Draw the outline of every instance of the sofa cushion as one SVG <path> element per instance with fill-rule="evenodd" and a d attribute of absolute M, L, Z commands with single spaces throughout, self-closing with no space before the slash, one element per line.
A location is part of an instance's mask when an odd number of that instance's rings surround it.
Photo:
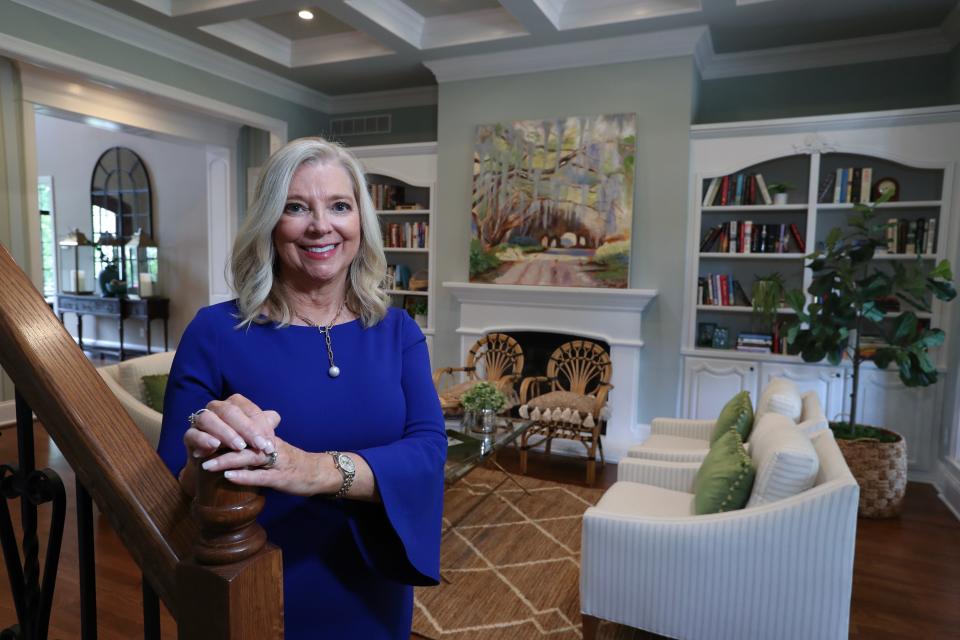
<path fill-rule="evenodd" d="M 700 515 L 741 509 L 748 501 L 755 474 L 755 470 L 752 460 L 745 450 L 739 433 L 735 429 L 730 429 L 714 443 L 699 469 L 694 484 L 694 509 L 696 514 Z"/>
<path fill-rule="evenodd" d="M 599 510 L 613 514 L 650 517 L 685 517 L 693 515 L 693 494 L 635 482 L 621 481 L 615 483 L 605 492 L 595 507 Z"/>
<path fill-rule="evenodd" d="M 652 434 L 643 443 L 632 447 L 628 451 L 629 457 L 676 462 L 701 462 L 709 451 L 708 442 L 701 439 L 659 434 Z"/>
<path fill-rule="evenodd" d="M 803 407 L 802 397 L 796 385 L 790 380 L 783 378 L 772 378 L 761 394 L 758 400 L 755 415 L 755 422 L 759 420 L 763 415 L 771 411 L 786 416 L 796 423 L 800 419 Z"/>
<path fill-rule="evenodd" d="M 740 435 L 743 441 L 747 440 L 754 421 L 749 391 L 741 391 L 725 404 L 718 417 L 710 441 L 711 446 L 730 429 L 735 429 Z"/>
<path fill-rule="evenodd" d="M 813 486 L 819 470 L 819 458 L 809 436 L 787 417 L 770 411 L 759 419 L 751 438 L 750 454 L 757 469 L 756 477 L 747 506 L 752 507 L 770 503 L 798 494 Z"/>
<path fill-rule="evenodd" d="M 169 374 L 156 374 L 152 375 L 143 376 L 141 380 L 144 388 L 144 402 L 154 410 L 161 413 L 163 412 L 163 402 Z"/>

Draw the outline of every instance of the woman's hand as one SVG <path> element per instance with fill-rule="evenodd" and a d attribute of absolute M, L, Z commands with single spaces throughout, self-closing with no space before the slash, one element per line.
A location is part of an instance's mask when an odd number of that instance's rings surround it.
<path fill-rule="evenodd" d="M 251 447 L 265 454 L 273 453 L 276 449 L 274 431 L 280 421 L 280 416 L 274 411 L 263 411 L 254 403 L 240 394 L 234 394 L 224 401 L 210 401 L 204 409 L 191 416 L 191 426 L 184 435 L 184 442 L 189 458 L 204 458 L 213 454 L 222 446 L 238 452 Z"/>

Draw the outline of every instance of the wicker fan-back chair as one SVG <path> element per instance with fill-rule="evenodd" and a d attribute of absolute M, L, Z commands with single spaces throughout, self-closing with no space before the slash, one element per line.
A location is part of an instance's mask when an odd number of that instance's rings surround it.
<path fill-rule="evenodd" d="M 543 444 L 548 455 L 553 440 L 558 438 L 579 441 L 586 449 L 587 483 L 591 485 L 595 482 L 597 452 L 603 462 L 601 432 L 606 416 L 605 409 L 609 392 L 613 387 L 611 383 L 612 365 L 609 354 L 601 345 L 588 340 L 575 340 L 563 344 L 552 353 L 547 366 L 547 375 L 527 378 L 522 382 L 520 394 L 520 415 L 535 422 L 521 437 L 520 470 L 526 474 L 528 450 Z"/>
<path fill-rule="evenodd" d="M 443 411 L 445 416 L 457 416 L 463 413 L 461 399 L 464 393 L 477 384 L 484 381 L 492 383 L 508 397 L 508 405 L 516 403 L 515 385 L 520 380 L 524 362 L 523 352 L 518 342 L 509 335 L 501 333 L 490 333 L 477 340 L 471 348 L 466 359 L 466 366 L 438 368 L 434 373 L 434 383 L 438 393 Z M 456 382 L 456 374 L 463 374 L 464 380 Z"/>

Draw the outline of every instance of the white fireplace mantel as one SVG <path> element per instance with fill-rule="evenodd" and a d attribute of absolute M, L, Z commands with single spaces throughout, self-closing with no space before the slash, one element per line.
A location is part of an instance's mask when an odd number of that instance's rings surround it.
<path fill-rule="evenodd" d="M 614 389 L 610 396 L 610 412 L 604 444 L 608 457 L 613 460 L 619 459 L 630 445 L 644 438 L 645 430 L 638 422 L 639 408 L 637 404 L 642 344 L 642 312 L 656 296 L 658 290 L 644 289 L 609 289 L 444 282 L 443 286 L 453 294 L 460 304 L 458 333 L 461 337 L 461 351 L 464 356 L 478 338 L 493 331 L 537 331 L 567 334 L 602 340 L 609 344 L 613 370 L 612 381 Z"/>

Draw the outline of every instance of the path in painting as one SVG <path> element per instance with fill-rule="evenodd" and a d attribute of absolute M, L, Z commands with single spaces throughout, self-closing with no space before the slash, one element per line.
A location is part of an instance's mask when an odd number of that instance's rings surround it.
<path fill-rule="evenodd" d="M 495 282 L 500 284 L 523 285 L 543 285 L 593 287 L 598 285 L 590 276 L 582 271 L 582 264 L 585 260 L 583 250 L 576 250 L 552 249 L 542 253 L 534 254 L 528 259 L 514 264 L 502 275 L 496 278 Z"/>

